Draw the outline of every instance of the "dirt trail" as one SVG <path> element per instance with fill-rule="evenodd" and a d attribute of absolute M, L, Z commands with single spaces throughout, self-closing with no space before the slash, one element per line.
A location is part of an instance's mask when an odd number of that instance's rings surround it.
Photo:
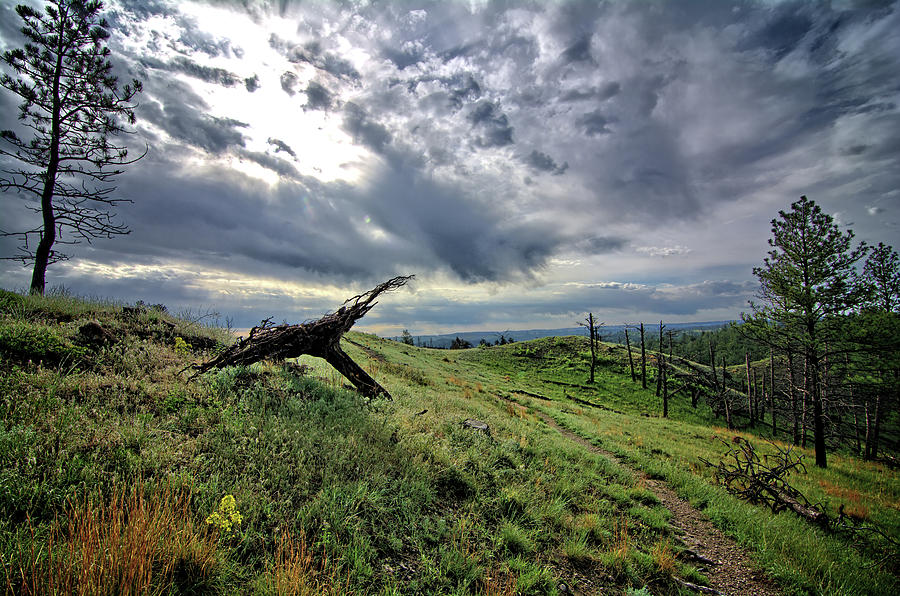
<path fill-rule="evenodd" d="M 662 481 L 649 478 L 641 471 L 628 466 L 615 455 L 598 447 L 560 426 L 551 417 L 537 411 L 543 421 L 569 439 L 582 445 L 591 451 L 602 455 L 631 470 L 644 479 L 644 485 L 658 497 L 661 503 L 674 514 L 670 525 L 683 542 L 686 548 L 696 556 L 692 557 L 699 570 L 706 575 L 714 592 L 731 596 L 743 595 L 764 596 L 775 596 L 782 593 L 774 582 L 756 567 L 746 551 L 712 524 L 706 516 L 679 496 Z"/>

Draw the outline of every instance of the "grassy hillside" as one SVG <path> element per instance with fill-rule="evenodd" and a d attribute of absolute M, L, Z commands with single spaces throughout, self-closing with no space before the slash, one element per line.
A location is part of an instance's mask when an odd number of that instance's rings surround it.
<path fill-rule="evenodd" d="M 687 593 L 672 578 L 704 584 L 703 572 L 676 557 L 682 548 L 669 524 L 670 516 L 633 467 L 665 480 L 746 546 L 788 593 L 894 594 L 900 586 L 884 553 L 857 550 L 791 517 L 742 504 L 713 484 L 697 456 L 716 459 L 730 433 L 717 425 L 707 408 L 692 409 L 684 396 L 674 400 L 667 421 L 659 417 L 660 403 L 625 374 L 622 349 L 605 346 L 595 386 L 587 387 L 587 341 L 583 338 L 550 338 L 495 347 L 455 351 L 421 349 L 360 334 L 348 334 L 343 347 L 392 393 L 395 401 L 367 401 L 344 387 L 342 379 L 323 361 L 303 357 L 300 362 L 227 369 L 192 380 L 182 370 L 230 340 L 221 330 L 200 327 L 152 308 L 133 309 L 63 297 L 35 298 L 3 293 L 0 302 L 0 550 L 5 574 L 0 583 L 9 593 L 75 593 L 422 594 Z M 835 510 L 842 502 L 900 535 L 898 474 L 877 464 L 834 457 L 830 468 L 795 479 L 804 492 Z M 547 425 L 543 415 L 620 457 L 621 464 L 589 450 Z M 472 419 L 488 424 L 487 432 L 463 424 Z"/>

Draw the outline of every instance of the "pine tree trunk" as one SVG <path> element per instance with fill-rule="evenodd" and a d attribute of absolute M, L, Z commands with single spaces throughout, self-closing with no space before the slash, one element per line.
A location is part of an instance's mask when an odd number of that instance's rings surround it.
<path fill-rule="evenodd" d="M 595 348 L 595 340 L 596 336 L 593 317 L 592 313 L 589 313 L 589 319 L 588 317 L 589 327 L 591 358 L 590 371 L 590 383 L 593 384 L 595 380 L 596 353 Z"/>
<path fill-rule="evenodd" d="M 756 398 L 756 419 L 762 424 L 764 424 L 765 414 L 765 403 L 768 395 L 767 378 L 765 370 L 764 369 L 762 377 L 762 387 Z"/>
<path fill-rule="evenodd" d="M 812 386 L 813 424 L 813 434 L 816 464 L 819 468 L 827 468 L 827 460 L 825 440 L 825 433 L 823 403 L 823 398 L 819 382 L 818 368 L 819 368 L 818 354 L 813 350 L 810 356 L 810 375 Z"/>
<path fill-rule="evenodd" d="M 880 424 L 882 416 L 883 405 L 883 398 L 880 392 L 876 397 L 876 400 L 874 410 L 874 418 L 872 438 L 872 446 L 870 452 L 870 459 L 877 459 L 878 455 L 878 449 L 880 429 Z"/>
<path fill-rule="evenodd" d="M 868 461 L 872 456 L 872 416 L 870 416 L 869 401 L 866 399 L 865 406 L 865 423 L 866 427 L 865 432 L 865 448 L 864 459 Z"/>
<path fill-rule="evenodd" d="M 807 432 L 807 415 L 811 386 L 809 370 L 809 359 L 808 355 L 805 355 L 804 360 L 804 389 L 802 397 L 801 424 L 801 447 L 806 448 Z"/>
<path fill-rule="evenodd" d="M 777 422 L 776 415 L 775 396 L 776 392 L 775 383 L 775 372 L 774 353 L 770 348 L 770 375 L 771 373 L 770 382 L 770 405 L 772 421 L 772 435 L 775 439 L 777 435 Z"/>
<path fill-rule="evenodd" d="M 789 348 L 787 354 L 789 373 L 789 386 L 791 409 L 793 437 L 793 444 L 798 446 L 800 441 L 799 434 L 799 429 L 798 408 L 795 381 L 793 357 L 793 353 Z"/>
<path fill-rule="evenodd" d="M 721 393 L 725 408 L 726 422 L 728 428 L 733 429 L 731 408 L 728 400 L 726 380 L 726 361 L 724 356 L 722 356 L 722 376 Z"/>
<path fill-rule="evenodd" d="M 659 339 L 658 344 L 657 367 L 657 375 L 656 396 L 659 397 L 661 393 L 661 389 L 663 381 L 662 374 L 663 362 L 662 358 L 663 348 L 663 324 L 660 320 L 659 327 Z"/>
<path fill-rule="evenodd" d="M 56 223 L 53 202 L 56 181 L 59 165 L 59 151 L 61 135 L 61 118 L 62 102 L 60 94 L 61 77 L 63 68 L 63 60 L 65 54 L 62 50 L 63 36 L 59 36 L 60 50 L 57 54 L 57 58 L 52 89 L 51 130 L 50 153 L 46 170 L 44 174 L 44 184 L 41 197 L 41 207 L 43 226 L 39 243 L 35 253 L 35 261 L 30 288 L 30 294 L 43 295 L 45 290 L 45 277 L 56 236 Z"/>

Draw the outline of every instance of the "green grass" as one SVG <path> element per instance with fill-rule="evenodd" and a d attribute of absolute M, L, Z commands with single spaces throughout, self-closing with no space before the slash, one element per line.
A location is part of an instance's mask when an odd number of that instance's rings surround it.
<path fill-rule="evenodd" d="M 716 427 L 710 411 L 673 399 L 668 420 L 661 420 L 659 399 L 630 381 L 622 351 L 604 345 L 595 384 L 587 388 L 587 343 L 578 338 L 551 338 L 499 347 L 454 351 L 422 349 L 351 332 L 343 347 L 391 392 L 395 401 L 363 400 L 324 360 L 300 358 L 307 369 L 270 363 L 222 370 L 192 380 L 180 372 L 229 341 L 225 332 L 171 316 L 157 307 L 124 312 L 121 305 L 60 295 L 42 298 L 0 292 L 0 554 L 6 574 L 0 582 L 10 592 L 89 576 L 97 593 L 119 593 L 128 586 L 153 592 L 421 594 L 555 594 L 560 580 L 578 589 L 576 573 L 613 594 L 648 586 L 654 593 L 679 594 L 672 573 L 702 583 L 698 572 L 675 562 L 668 513 L 630 470 L 565 438 L 537 417 L 538 411 L 649 473 L 665 479 L 751 549 L 761 564 L 793 593 L 893 593 L 898 581 L 861 554 L 783 514 L 777 516 L 737 501 L 713 484 L 696 456 L 715 458 L 726 430 Z M 853 495 L 871 518 L 896 529 L 897 474 L 877 465 L 835 456 L 828 471 L 812 471 L 798 483 L 831 507 Z M 242 519 L 232 533 L 205 521 L 230 494 Z M 111 551 L 122 568 L 115 577 L 79 563 Z M 92 345 L 79 330 L 92 320 L 108 331 L 113 340 Z M 101 511 L 107 533 L 90 533 L 87 511 Z M 462 426 L 467 417 L 488 423 L 489 435 Z M 149 578 L 131 572 L 144 567 L 160 571 Z"/>
<path fill-rule="evenodd" d="M 661 419 L 661 400 L 631 381 L 624 350 L 605 345 L 594 386 L 588 387 L 588 344 L 583 338 L 547 338 L 508 346 L 467 350 L 451 354 L 445 366 L 455 375 L 465 367 L 466 376 L 458 380 L 472 379 L 489 387 L 489 392 L 514 399 L 524 411 L 540 410 L 554 417 L 558 422 L 605 449 L 617 453 L 634 466 L 670 482 L 679 493 L 707 512 L 721 528 L 747 546 L 762 566 L 778 579 L 789 593 L 890 594 L 898 590 L 896 559 L 888 545 L 876 542 L 874 549 L 854 549 L 843 538 L 823 532 L 788 514 L 773 515 L 769 511 L 742 503 L 714 484 L 711 471 L 699 461 L 700 457 L 716 462 L 725 449 L 721 441 L 740 435 L 753 441 L 763 453 L 768 450 L 766 442 L 751 434 L 727 430 L 706 406 L 692 408 L 686 395 L 671 400 L 669 419 Z M 829 469 L 822 470 L 810 465 L 807 473 L 793 476 L 790 481 L 814 502 L 821 502 L 833 516 L 841 505 L 853 509 L 897 538 L 900 534 L 900 477 L 882 463 L 866 462 L 842 453 L 831 454 Z M 635 505 L 646 491 L 634 488 L 623 490 L 623 484 L 610 484 L 601 489 L 606 498 L 646 527 L 657 529 L 665 527 L 667 515 L 651 502 Z M 422 368 L 435 367 L 437 353 L 421 350 Z M 579 540 L 570 539 L 565 549 L 571 553 L 578 552 Z M 798 449 L 808 463 L 814 459 L 811 450 Z M 610 565 L 610 554 L 604 553 L 599 562 Z M 550 399 L 541 399 L 519 392 L 524 390 Z M 634 570 L 634 560 L 620 568 Z M 651 371 L 648 387 L 655 387 Z M 385 346 L 384 353 L 391 353 L 394 347 Z"/>

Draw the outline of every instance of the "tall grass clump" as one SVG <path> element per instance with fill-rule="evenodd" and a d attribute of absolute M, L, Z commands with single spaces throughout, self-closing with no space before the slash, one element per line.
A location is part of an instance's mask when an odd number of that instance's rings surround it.
<path fill-rule="evenodd" d="M 189 490 L 158 485 L 151 487 L 138 482 L 129 489 L 117 489 L 106 499 L 95 495 L 72 502 L 65 512 L 47 529 L 39 532 L 30 520 L 3 554 L 6 590 L 21 595 L 70 594 L 83 595 L 164 593 L 173 588 L 186 592 L 198 593 L 221 588 L 222 572 L 217 551 L 216 535 L 195 522 L 191 510 L 191 498 Z"/>
<path fill-rule="evenodd" d="M 265 572 L 257 582 L 256 592 L 262 596 L 324 596 L 352 594 L 347 579 L 340 577 L 338 569 L 323 550 L 320 557 L 315 557 L 311 545 L 307 542 L 305 534 L 301 532 L 298 537 L 285 533 L 278 538 L 274 557 L 267 563 Z"/>

